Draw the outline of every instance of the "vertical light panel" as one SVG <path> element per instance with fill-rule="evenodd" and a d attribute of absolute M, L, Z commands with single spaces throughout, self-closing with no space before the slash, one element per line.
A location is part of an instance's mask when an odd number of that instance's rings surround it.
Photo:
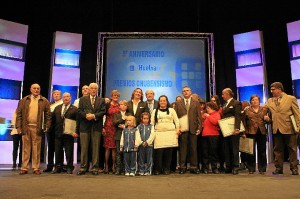
<path fill-rule="evenodd" d="M 61 32 L 55 32 L 55 39 L 54 46 L 52 75 L 51 86 L 51 91 L 55 90 L 59 90 L 63 92 L 61 93 L 68 92 L 72 95 L 72 104 L 78 95 L 78 90 L 80 78 L 80 55 L 81 49 L 82 35 L 73 33 Z M 49 95 L 51 99 L 51 92 Z"/>
<path fill-rule="evenodd" d="M 10 133 L 12 129 L 11 122 L 15 110 L 16 110 L 18 102 L 21 98 L 22 88 L 24 76 L 25 57 L 27 41 L 28 27 L 29 26 L 21 24 L 0 19 L 0 117 L 5 119 L 5 123 L 0 125 L 0 164 L 7 164 L 12 163 L 12 152 L 13 148 L 12 139 Z"/>
<path fill-rule="evenodd" d="M 236 69 L 237 91 L 238 92 L 237 97 L 240 101 L 245 101 L 249 102 L 250 98 L 253 94 L 257 94 L 261 100 L 261 104 L 265 103 L 267 96 L 267 84 L 265 72 L 265 66 L 263 48 L 263 41 L 262 32 L 258 31 L 249 32 L 235 35 L 234 36 L 235 65 Z M 272 150 L 271 136 L 269 136 L 270 142 L 267 143 L 267 152 L 268 162 L 273 161 Z"/>
<path fill-rule="evenodd" d="M 53 55 L 52 64 L 53 62 L 52 69 L 51 87 L 50 91 L 49 96 L 50 101 L 52 96 L 51 94 L 53 90 L 60 90 L 62 93 L 67 92 L 71 93 L 72 99 L 71 103 L 73 104 L 74 100 L 78 97 L 78 89 L 80 82 L 80 59 L 82 40 L 82 35 L 78 34 L 65 32 L 60 32 L 58 31 L 54 33 L 54 44 Z M 77 161 L 77 143 L 74 144 L 74 163 L 78 162 Z"/>
<path fill-rule="evenodd" d="M 293 84 L 293 88 L 294 94 L 297 99 L 299 106 L 300 104 L 300 20 L 298 21 L 292 22 L 287 24 L 288 39 L 289 47 L 290 58 L 291 70 Z"/>

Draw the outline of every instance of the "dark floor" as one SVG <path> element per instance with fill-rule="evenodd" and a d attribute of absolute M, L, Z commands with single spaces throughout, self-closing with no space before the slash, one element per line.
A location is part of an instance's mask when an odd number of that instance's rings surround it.
<path fill-rule="evenodd" d="M 267 172 L 264 176 L 257 173 L 251 175 L 246 171 L 242 171 L 239 175 L 225 174 L 201 174 L 197 175 L 188 173 L 183 175 L 175 173 L 165 176 L 138 176 L 134 177 L 116 176 L 112 174 L 102 174 L 95 176 L 88 174 L 84 176 L 61 174 L 52 174 L 44 173 L 38 176 L 33 174 L 31 170 L 27 175 L 20 176 L 17 171 L 5 170 L 5 167 L 9 169 L 11 165 L 0 165 L 0 198 L 4 199 L 8 198 L 29 199 L 41 198 L 45 199 L 56 198 L 78 198 L 82 199 L 91 198 L 129 198 L 133 199 L 138 198 L 151 198 L 155 199 L 166 198 L 240 198 L 246 199 L 249 198 L 290 198 L 300 198 L 300 176 L 291 176 L 288 163 L 284 165 L 284 175 L 271 175 L 274 168 L 274 164 L 269 164 Z"/>

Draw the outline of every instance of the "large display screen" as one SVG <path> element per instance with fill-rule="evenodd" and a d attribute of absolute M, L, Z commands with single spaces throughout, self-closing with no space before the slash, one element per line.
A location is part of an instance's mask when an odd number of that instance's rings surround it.
<path fill-rule="evenodd" d="M 71 50 L 61 49 L 55 49 L 55 58 L 54 62 L 55 66 L 59 66 L 74 67 L 79 67 L 80 57 L 80 51 Z"/>
<path fill-rule="evenodd" d="M 207 40 L 203 38 L 176 38 L 154 39 L 140 38 L 138 39 L 132 38 L 125 39 L 121 38 L 115 39 L 107 39 L 104 44 L 104 82 L 105 96 L 109 98 L 111 90 L 116 89 L 121 92 L 121 99 L 130 100 L 132 92 L 136 87 L 141 88 L 144 92 L 149 89 L 154 90 L 156 99 L 161 95 L 167 95 L 170 102 L 174 102 L 177 95 L 182 95 L 181 91 L 184 86 L 190 86 L 193 93 L 196 93 L 205 99 L 208 93 L 208 63 L 207 59 L 208 55 Z"/>
<path fill-rule="evenodd" d="M 13 41 L 3 40 L 5 39 L 0 39 L 0 57 L 3 58 L 15 60 L 22 61 L 26 60 L 25 59 L 25 50 L 26 44 L 21 43 Z"/>

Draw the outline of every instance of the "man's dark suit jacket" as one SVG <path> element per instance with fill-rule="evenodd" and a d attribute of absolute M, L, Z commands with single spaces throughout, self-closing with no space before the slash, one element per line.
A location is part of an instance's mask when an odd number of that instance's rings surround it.
<path fill-rule="evenodd" d="M 125 120 L 122 119 L 122 115 L 120 111 L 114 114 L 114 116 L 113 123 L 116 129 L 115 135 L 114 138 L 116 140 L 120 140 L 121 138 L 121 136 L 123 129 L 118 127 L 119 124 L 125 124 Z M 131 114 L 126 112 L 125 115 L 131 115 Z"/>
<path fill-rule="evenodd" d="M 234 116 L 235 118 L 235 129 L 240 129 L 241 117 L 241 111 L 242 107 L 241 102 L 238 101 L 234 99 L 232 99 L 228 105 L 224 108 L 223 106 L 222 119 Z"/>
<path fill-rule="evenodd" d="M 138 104 L 137 109 L 135 114 L 134 115 L 133 108 L 133 103 L 130 99 L 130 101 L 128 101 L 128 105 L 127 110 L 126 112 L 131 114 L 132 115 L 136 118 L 136 125 L 139 125 L 141 120 L 141 118 L 140 118 L 142 113 L 145 112 L 149 112 L 149 110 L 147 102 L 142 102 L 141 100 Z"/>
<path fill-rule="evenodd" d="M 58 105 L 54 110 L 52 115 L 53 117 L 54 126 L 53 126 L 55 129 L 55 137 L 58 138 L 62 137 L 64 129 L 63 130 L 64 118 L 75 120 L 76 122 L 78 110 L 75 106 L 71 104 L 65 113 L 64 117 L 62 117 L 61 112 L 62 114 L 62 109 L 64 106 L 64 104 L 60 104 L 62 105 Z M 79 134 L 79 132 L 75 132 L 78 134 Z"/>
<path fill-rule="evenodd" d="M 95 101 L 94 107 L 93 109 L 91 102 L 89 94 L 88 96 L 84 96 L 80 98 L 79 106 L 78 111 L 78 116 L 77 123 L 79 123 L 80 124 L 76 127 L 79 128 L 79 132 L 81 133 L 90 132 L 91 130 L 101 132 L 103 125 L 103 117 L 105 114 L 106 110 L 105 105 L 105 101 L 103 98 L 97 97 L 96 96 Z M 95 115 L 95 119 L 91 120 L 90 121 L 86 119 L 86 115 L 87 113 L 91 113 Z"/>

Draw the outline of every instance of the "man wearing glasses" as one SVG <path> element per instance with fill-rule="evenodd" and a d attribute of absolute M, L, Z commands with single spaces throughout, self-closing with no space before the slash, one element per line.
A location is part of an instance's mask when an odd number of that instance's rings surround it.
<path fill-rule="evenodd" d="M 272 115 L 272 123 L 274 139 L 274 146 L 275 164 L 274 162 L 276 168 L 273 172 L 274 175 L 283 174 L 284 147 L 287 146 L 289 154 L 290 168 L 292 175 L 299 175 L 298 170 L 297 163 L 298 165 L 297 156 L 297 134 L 299 134 L 300 120 L 300 113 L 298 104 L 296 99 L 294 96 L 288 95 L 284 92 L 283 86 L 281 82 L 275 82 L 271 84 L 271 92 L 273 97 L 268 99 L 266 106 L 270 111 Z M 291 116 L 293 116 L 297 127 L 295 129 L 293 126 Z"/>

